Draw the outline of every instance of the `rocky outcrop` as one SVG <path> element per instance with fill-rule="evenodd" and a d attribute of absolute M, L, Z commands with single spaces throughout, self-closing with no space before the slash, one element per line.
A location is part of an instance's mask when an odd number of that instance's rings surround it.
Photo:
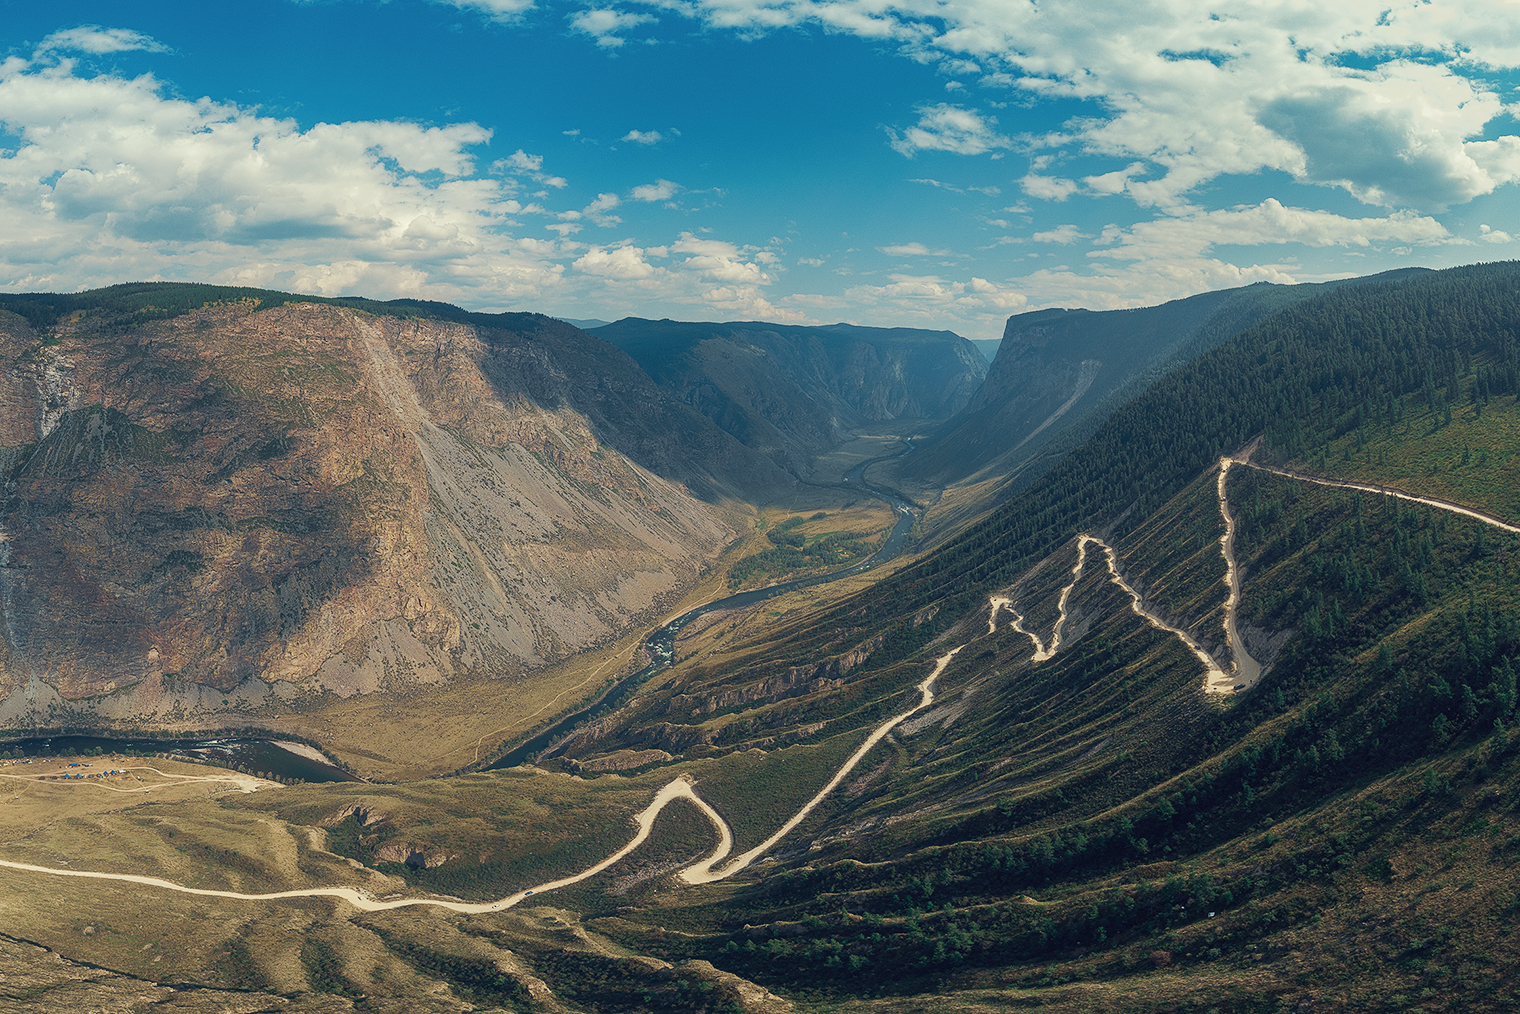
<path fill-rule="evenodd" d="M 456 853 L 451 853 L 436 847 L 411 843 L 388 842 L 376 848 L 374 852 L 375 862 L 388 862 L 406 865 L 414 869 L 434 869 L 458 857 Z"/>
<path fill-rule="evenodd" d="M 674 759 L 672 755 L 662 750 L 624 750 L 583 760 L 572 760 L 568 762 L 574 772 L 590 772 L 599 773 L 627 771 L 653 764 L 665 763 Z"/>
<path fill-rule="evenodd" d="M 673 695 L 667 706 L 667 713 L 696 716 L 753 703 L 774 701 L 793 696 L 804 696 L 836 688 L 844 684 L 844 676 L 867 659 L 885 640 L 885 635 L 879 635 L 842 654 L 811 666 L 789 667 L 786 673 L 766 677 L 739 687 L 723 689 L 710 689 L 700 693 Z"/>
<path fill-rule="evenodd" d="M 44 721 L 39 706 L 141 721 L 296 693 L 400 691 L 467 674 L 509 677 L 618 636 L 680 596 L 734 533 L 721 496 L 769 475 L 750 452 L 665 395 L 621 352 L 572 328 L 534 315 L 505 315 L 499 327 L 371 314 L 342 307 L 295 303 L 262 310 L 249 300 L 162 320 L 72 315 L 43 330 L 0 310 L 0 462 L 8 481 L 0 523 L 0 723 Z"/>
<path fill-rule="evenodd" d="M 758 702 L 778 700 L 788 696 L 801 696 L 835 688 L 841 685 L 843 681 L 825 678 L 812 678 L 812 668 L 804 669 L 791 668 L 786 674 L 769 677 L 743 687 L 690 695 L 675 695 L 670 699 L 667 709 L 671 714 L 708 715 L 721 710 Z"/>

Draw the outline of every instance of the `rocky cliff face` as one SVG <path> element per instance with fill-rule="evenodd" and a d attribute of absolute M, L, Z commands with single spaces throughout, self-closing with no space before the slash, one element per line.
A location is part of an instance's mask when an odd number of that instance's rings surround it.
<path fill-rule="evenodd" d="M 724 490 L 773 479 L 754 455 L 711 426 L 698 429 L 618 350 L 548 318 L 514 314 L 497 329 L 297 303 L 262 310 L 246 305 L 215 306 L 160 322 L 86 316 L 41 329 L 0 310 L 0 464 L 9 480 L 0 521 L 0 723 L 31 723 L 62 712 L 111 719 L 150 719 L 303 691 L 365 692 L 402 688 L 467 673 L 509 676 L 619 635 L 679 594 L 734 534 L 719 500 Z"/>
<path fill-rule="evenodd" d="M 950 332 L 860 327 L 843 324 L 809 327 L 749 322 L 719 324 L 625 319 L 595 330 L 597 335 L 628 351 L 661 386 L 752 449 L 758 450 L 793 475 L 807 476 L 813 458 L 837 445 L 852 428 L 898 419 L 947 419 L 966 406 L 986 373 L 986 361 L 970 342 Z"/>
<path fill-rule="evenodd" d="M 930 488 L 969 482 L 989 482 L 1004 493 L 1014 488 L 1003 481 L 1010 475 L 1029 482 L 1088 434 L 1110 411 L 1187 358 L 1211 347 L 1278 310 L 1320 291 L 1316 286 L 1259 285 L 1207 293 L 1141 309 L 1106 311 L 1047 309 L 1012 316 L 984 382 L 957 417 L 898 465 L 897 480 Z"/>

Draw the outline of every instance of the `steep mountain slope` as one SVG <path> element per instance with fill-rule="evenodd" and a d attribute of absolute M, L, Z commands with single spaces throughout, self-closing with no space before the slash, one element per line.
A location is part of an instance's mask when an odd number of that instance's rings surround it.
<path fill-rule="evenodd" d="M 661 781 L 689 770 L 701 796 L 733 829 L 732 855 L 753 847 L 800 809 L 873 728 L 896 714 L 911 714 L 761 861 L 727 885 L 648 895 L 641 918 L 621 899 L 589 904 L 621 943 L 665 958 L 694 957 L 824 1008 L 900 1010 L 931 994 L 940 1009 L 980 1010 L 1014 1001 L 1070 1009 L 1279 1009 L 1281 1003 L 1397 1007 L 1459 988 L 1462 1009 L 1504 1010 L 1517 999 L 1501 970 L 1515 955 L 1506 927 L 1516 889 L 1511 842 L 1520 826 L 1507 802 L 1520 785 L 1514 661 L 1520 657 L 1520 508 L 1512 436 L 1520 430 L 1520 266 L 1496 264 L 1324 294 L 1222 344 L 1111 417 L 1091 443 L 983 526 L 913 567 L 833 609 L 719 623 L 686 646 L 692 662 L 619 715 L 585 729 L 565 750 L 588 773 L 599 756 L 644 756 Z M 1227 670 L 1225 519 L 1236 523 L 1244 646 L 1266 669 L 1254 690 L 1209 697 L 1199 651 Z M 1422 477 L 1453 474 L 1436 492 L 1497 516 L 1492 523 L 1437 506 L 1334 486 L 1338 472 L 1423 497 Z M 1220 459 L 1266 434 L 1252 461 L 1310 475 L 1309 479 L 1238 465 L 1221 481 Z M 1118 583 L 1098 556 L 1076 572 L 1080 532 L 1113 546 Z M 913 713 L 924 677 L 939 668 L 932 710 Z M 415 877 L 417 884 L 462 885 L 467 868 Z"/>
<path fill-rule="evenodd" d="M 1501 263 L 1324 293 L 1220 343 L 1113 414 L 1084 446 L 966 535 L 871 587 L 821 604 L 811 591 L 719 616 L 677 643 L 681 664 L 561 746 L 559 777 L 526 767 L 403 786 L 308 786 L 117 812 L 102 805 L 64 821 L 12 821 L 6 873 L 26 895 L 6 931 L 102 966 L 152 976 L 143 925 L 179 942 L 164 977 L 227 989 L 326 994 L 334 1006 L 443 1010 L 467 1005 L 591 1011 L 994 1011 L 1514 1010 L 1520 769 L 1520 499 L 1520 265 Z M 100 892 L 130 889 L 139 922 L 128 932 L 96 917 Z M 82 882 L 80 871 L 159 876 L 172 886 Z M 1246 652 L 1262 665 L 1261 678 L 1234 692 Z M 354 901 L 326 902 L 313 892 L 355 883 Z M 134 839 L 130 854 L 100 846 L 101 835 Z M 193 881 L 227 893 L 210 897 L 178 891 Z"/>
<path fill-rule="evenodd" d="M 1107 311 L 1050 309 L 1012 316 L 983 386 L 956 418 L 918 447 L 922 451 L 890 466 L 895 481 L 926 489 L 966 483 L 979 489 L 967 502 L 975 506 L 950 510 L 942 524 L 962 524 L 1000 498 L 1027 484 L 1088 437 L 1107 415 L 1170 370 L 1272 314 L 1342 285 L 1394 280 L 1418 272 L 1400 271 L 1335 283 L 1276 286 L 1265 283 L 1206 293 L 1142 309 Z M 965 499 L 952 497 L 946 507 Z"/>
<path fill-rule="evenodd" d="M 858 327 L 846 324 L 806 327 L 747 322 L 720 324 L 626 319 L 596 330 L 596 335 L 626 350 L 665 388 L 751 448 L 756 448 L 796 475 L 810 474 L 812 458 L 836 445 L 849 431 L 867 424 L 904 419 L 948 419 L 968 403 L 987 372 L 985 360 L 969 342 L 950 332 Z"/>
<path fill-rule="evenodd" d="M 420 304 L 381 315 L 349 308 L 232 293 L 234 301 L 170 315 L 166 302 L 204 303 L 207 293 L 172 286 L 145 290 L 159 310 L 133 310 L 115 293 L 11 301 L 40 323 L 0 310 L 0 440 L 10 483 L 3 514 L 4 720 L 10 723 L 188 720 L 302 695 L 402 690 L 457 676 L 514 676 L 622 634 L 681 593 L 734 534 L 727 509 L 693 496 L 760 491 L 787 480 L 767 462 L 659 391 L 629 358 L 574 328 L 534 315 L 503 315 L 472 324 L 419 316 Z"/>

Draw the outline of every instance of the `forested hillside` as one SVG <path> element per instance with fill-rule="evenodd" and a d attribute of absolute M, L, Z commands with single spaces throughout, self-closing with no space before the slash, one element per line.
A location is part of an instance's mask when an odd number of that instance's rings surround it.
<path fill-rule="evenodd" d="M 1476 382 L 1487 397 L 1520 395 L 1520 267 L 1512 262 L 1476 266 L 1335 290 L 1278 313 L 1189 362 L 1116 411 L 1091 437 L 1033 488 L 1010 501 L 984 523 L 877 591 L 905 605 L 997 585 L 1079 529 L 1113 523 L 1120 532 L 1141 522 L 1220 457 L 1262 433 L 1270 450 L 1291 459 L 1391 412 L 1389 398 L 1418 393 L 1427 405 L 1449 405 L 1463 397 L 1464 381 Z"/>
<path fill-rule="evenodd" d="M 1367 1009 L 1503 1010 L 1520 999 L 1501 970 L 1512 959 L 1520 737 L 1514 731 L 1520 661 L 1520 536 L 1440 507 L 1243 466 L 1231 471 L 1222 509 L 1215 490 L 1220 459 L 1261 437 L 1253 462 L 1334 482 L 1342 479 L 1435 494 L 1520 526 L 1520 267 L 1492 264 L 1327 293 L 1256 325 L 1158 382 L 1119 411 L 1045 481 L 1013 500 L 984 526 L 826 614 L 802 614 L 761 636 L 714 636 L 682 674 L 585 738 L 576 756 L 661 747 L 708 771 L 707 795 L 723 813 L 754 799 L 740 785 L 793 799 L 789 775 L 815 784 L 844 743 L 904 705 L 930 658 L 966 641 L 941 678 L 943 701 L 721 902 L 693 892 L 652 900 L 647 919 L 684 925 L 708 943 L 676 943 L 622 922 L 619 939 L 666 957 L 691 954 L 827 1009 L 910 1009 L 912 997 L 941 996 L 942 1009 L 994 1010 L 1011 1003 L 1062 1010 L 1281 1010 L 1283 1004 Z M 1006 595 L 1048 643 L 1059 593 L 1075 559 L 1078 532 L 1102 532 L 1148 602 L 1228 658 L 1219 624 L 1224 593 L 1221 510 L 1232 511 L 1243 574 L 1242 625 L 1266 672 L 1258 686 L 1232 697 L 1205 699 L 1198 662 L 1175 637 L 1146 625 L 1100 573 L 1060 594 L 1066 645 L 1048 661 L 1032 664 L 1031 636 L 988 620 L 988 594 Z"/>
<path fill-rule="evenodd" d="M 994 504 L 1031 485 L 1074 449 L 1082 445 L 1110 414 L 1170 372 L 1241 331 L 1288 308 L 1340 288 L 1390 282 L 1426 273 L 1422 268 L 1327 283 L 1290 285 L 1259 284 L 1205 293 L 1151 307 L 1108 311 L 1049 309 L 1011 316 L 987 379 L 962 412 L 916 448 L 921 452 L 887 467 L 895 480 L 912 487 L 966 486 L 966 491 L 945 497 L 931 516 L 932 527 L 959 530 Z"/>
<path fill-rule="evenodd" d="M 175 975 L 220 989 L 302 991 L 358 1006 L 464 997 L 472 1005 L 589 1012 L 990 1011 L 1510 1011 L 1520 1005 L 1514 920 L 1520 909 L 1520 379 L 1520 264 L 1483 265 L 1328 291 L 1259 322 L 1155 382 L 1038 483 L 942 549 L 847 594 L 820 594 L 821 585 L 699 618 L 673 642 L 677 661 L 611 712 L 595 714 L 528 765 L 408 785 L 301 786 L 158 813 L 125 865 L 243 891 L 292 891 L 360 878 L 380 900 L 307 918 L 263 901 L 196 923 L 183 890 L 144 918 L 199 929 Z M 138 967 L 115 928 L 79 945 L 84 888 L 60 875 L 62 905 L 29 907 L 8 932 Z M 83 822 L 59 821 L 29 833 L 15 854 L 45 867 L 67 854 L 93 869 L 106 860 L 79 845 Z M 292 842 L 279 862 L 250 844 L 274 835 Z M 114 829 L 130 817 L 100 812 L 88 826 Z M 796 523 L 766 541 L 794 550 Z M 264 940 L 257 957 L 236 941 Z"/>

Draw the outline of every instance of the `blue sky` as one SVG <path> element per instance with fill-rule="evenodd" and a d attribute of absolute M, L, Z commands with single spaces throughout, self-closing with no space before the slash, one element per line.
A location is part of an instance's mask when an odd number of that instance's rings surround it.
<path fill-rule="evenodd" d="M 1520 7 L 1504 0 L 1421 3 L 1113 3 L 999 0 L 627 0 L 616 5 L 519 0 L 248 0 L 236 6 L 176 3 L 0 3 L 0 289 L 69 290 L 151 277 L 240 283 L 324 294 L 439 298 L 480 310 L 530 309 L 562 316 L 833 322 L 951 328 L 972 338 L 997 337 L 1008 314 L 1048 306 L 1130 307 L 1252 281 L 1312 281 L 1414 264 L 1438 266 L 1515 257 L 1520 230 L 1520 126 L 1516 126 Z"/>

